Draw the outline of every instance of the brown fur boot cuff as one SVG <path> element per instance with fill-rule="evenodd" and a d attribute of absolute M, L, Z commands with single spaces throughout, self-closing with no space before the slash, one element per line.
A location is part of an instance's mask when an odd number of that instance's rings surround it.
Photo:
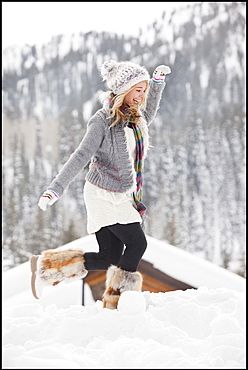
<path fill-rule="evenodd" d="M 77 280 L 86 276 L 88 272 L 85 268 L 84 262 L 85 262 L 84 256 L 84 252 L 79 250 L 49 250 L 42 252 L 42 257 L 38 273 L 41 280 L 45 285 L 55 285 L 63 281 L 67 283 Z"/>
<path fill-rule="evenodd" d="M 117 307 L 120 296 L 124 291 L 141 291 L 142 287 L 142 280 L 143 282 L 142 276 L 138 271 L 134 272 L 125 271 L 120 268 L 116 266 L 112 265 L 108 269 L 106 277 L 106 287 L 105 291 L 103 295 L 103 308 L 116 309 Z"/>

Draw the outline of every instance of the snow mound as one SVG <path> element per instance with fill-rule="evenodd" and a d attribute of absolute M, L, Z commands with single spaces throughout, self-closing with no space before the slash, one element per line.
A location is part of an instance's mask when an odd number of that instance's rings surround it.
<path fill-rule="evenodd" d="M 144 313 L 146 309 L 146 301 L 144 297 L 141 292 L 133 291 L 126 291 L 121 294 L 118 304 L 118 310 L 123 313 L 126 314 L 131 314 L 135 315 Z"/>
<path fill-rule="evenodd" d="M 39 303 L 26 303 L 5 308 L 3 312 L 3 368 L 36 368 L 51 369 L 55 368 L 72 369 L 82 368 L 99 369 L 141 369 L 177 369 L 184 368 L 188 369 L 245 368 L 245 293 L 224 288 L 212 289 L 201 287 L 197 289 L 181 290 L 164 293 L 136 292 L 126 292 L 121 296 L 117 310 L 110 310 L 102 307 L 102 302 L 98 301 L 92 306 L 71 305 L 67 308 L 59 308 L 54 304 L 44 307 Z"/>

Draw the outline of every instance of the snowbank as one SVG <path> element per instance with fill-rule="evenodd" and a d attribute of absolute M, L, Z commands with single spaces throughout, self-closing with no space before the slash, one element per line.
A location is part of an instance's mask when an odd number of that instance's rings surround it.
<path fill-rule="evenodd" d="M 245 294 L 224 288 L 214 289 L 201 287 L 196 290 L 176 291 L 164 293 L 136 292 L 123 293 L 117 310 L 103 309 L 100 301 L 88 306 L 72 305 L 67 308 L 57 308 L 55 304 L 44 307 L 38 303 L 16 305 L 5 308 L 3 320 L 3 368 L 83 369 L 141 369 L 173 369 L 183 368 L 190 369 L 245 368 Z"/>

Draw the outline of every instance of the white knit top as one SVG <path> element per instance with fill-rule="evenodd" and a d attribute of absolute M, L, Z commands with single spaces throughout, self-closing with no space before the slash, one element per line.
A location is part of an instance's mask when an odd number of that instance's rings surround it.
<path fill-rule="evenodd" d="M 135 207 L 135 203 L 133 197 L 132 192 L 128 193 L 117 193 L 105 190 L 87 181 L 86 180 L 84 188 L 84 197 L 87 213 L 87 232 L 91 234 L 96 232 L 105 226 L 116 224 L 116 223 L 125 224 L 136 222 L 142 222 L 141 217 Z M 125 127 L 125 131 L 130 160 L 134 167 L 134 163 L 136 152 L 136 144 L 132 128 Z M 133 181 L 136 181 L 135 177 Z"/>

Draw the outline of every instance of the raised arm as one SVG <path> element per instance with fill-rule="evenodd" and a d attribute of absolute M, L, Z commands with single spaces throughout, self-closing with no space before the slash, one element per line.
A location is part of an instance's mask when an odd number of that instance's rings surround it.
<path fill-rule="evenodd" d="M 165 82 L 165 78 L 166 74 L 172 73 L 169 67 L 164 65 L 160 65 L 154 70 L 152 79 L 150 79 L 149 84 L 149 88 L 146 107 L 143 113 L 143 114 L 149 126 L 152 122 L 157 112 L 162 95 L 163 90 L 166 84 Z"/>

